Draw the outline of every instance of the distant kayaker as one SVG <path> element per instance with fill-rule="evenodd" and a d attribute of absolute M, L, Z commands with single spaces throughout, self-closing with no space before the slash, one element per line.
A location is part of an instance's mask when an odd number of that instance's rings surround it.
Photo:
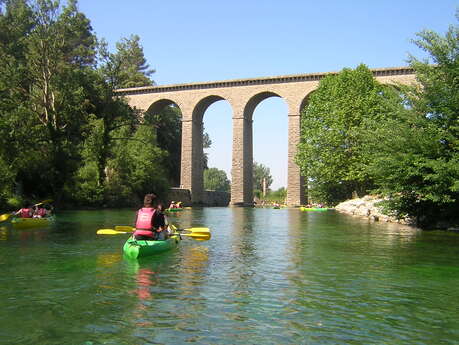
<path fill-rule="evenodd" d="M 133 235 L 136 240 L 154 240 L 156 237 L 153 230 L 154 219 L 156 215 L 156 210 L 153 206 L 153 200 L 156 199 L 156 195 L 152 193 L 145 195 L 144 200 L 144 207 L 138 210 L 136 215 L 135 226 L 136 229 Z"/>
<path fill-rule="evenodd" d="M 171 201 L 169 207 L 169 209 L 173 209 L 177 208 L 177 203 L 176 205 L 175 201 Z"/>
<path fill-rule="evenodd" d="M 46 208 L 39 206 L 38 205 L 35 209 L 33 216 L 33 218 L 42 218 L 47 216 L 47 212 Z"/>
<path fill-rule="evenodd" d="M 18 215 L 22 218 L 32 218 L 33 214 L 33 210 L 31 206 L 27 203 L 24 203 L 22 208 L 12 214 L 17 215 Z"/>

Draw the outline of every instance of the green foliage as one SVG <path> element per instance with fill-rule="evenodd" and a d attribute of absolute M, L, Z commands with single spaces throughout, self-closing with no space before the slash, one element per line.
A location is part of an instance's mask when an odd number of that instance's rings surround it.
<path fill-rule="evenodd" d="M 0 15 L 1 34 L 0 39 L 0 135 L 1 139 L 0 156 L 9 168 L 11 181 L 9 185 L 19 186 L 24 193 L 39 195 L 59 190 L 75 169 L 78 153 L 76 148 L 81 138 L 81 126 L 85 121 L 85 75 L 93 60 L 95 38 L 92 33 L 87 19 L 77 11 L 74 1 L 69 1 L 68 6 L 60 7 L 58 2 L 39 0 L 32 2 L 17 0 L 6 1 L 5 12 Z M 11 189 L 9 194 L 15 193 Z"/>
<path fill-rule="evenodd" d="M 114 88 L 124 88 L 146 86 L 153 85 L 153 81 L 148 77 L 156 71 L 150 69 L 145 59 L 142 46 L 140 44 L 140 37 L 136 35 L 132 35 L 128 38 L 124 38 L 116 44 L 117 52 L 114 54 L 109 53 L 107 49 L 107 45 L 105 41 L 101 41 L 100 50 L 104 63 L 101 68 L 102 72 L 107 78 L 107 82 Z"/>
<path fill-rule="evenodd" d="M 15 196 L 8 198 L 6 202 L 6 206 L 7 208 L 16 210 L 20 208 L 24 204 L 24 200 L 22 198 Z"/>
<path fill-rule="evenodd" d="M 133 192 L 140 197 L 144 195 L 146 191 L 153 191 L 158 195 L 164 195 L 168 186 L 167 180 L 165 179 L 166 173 L 164 162 L 166 155 L 157 145 L 155 132 L 150 127 L 144 126 L 140 126 L 134 134 L 133 140 L 129 141 L 127 146 L 130 164 L 130 172 L 127 183 L 131 187 Z"/>
<path fill-rule="evenodd" d="M 170 183 L 176 187 L 180 184 L 181 145 L 181 113 L 178 107 L 172 106 L 164 107 L 158 114 L 147 113 L 145 117 L 145 124 L 151 126 L 155 129 L 158 145 L 160 148 L 168 153 L 168 157 L 165 162 L 165 167 L 167 168 L 170 179 Z"/>
<path fill-rule="evenodd" d="M 135 129 L 123 127 L 114 132 L 112 151 L 113 150 L 112 158 L 108 161 L 107 168 L 106 192 L 105 199 L 108 205 L 112 206 L 131 205 L 137 204 L 146 192 L 153 192 L 160 196 L 165 194 L 169 186 L 167 179 L 166 167 L 164 163 L 167 153 L 159 148 L 156 144 L 156 137 L 153 129 L 149 126 L 139 126 Z"/>
<path fill-rule="evenodd" d="M 286 200 L 287 194 L 287 190 L 283 187 L 282 187 L 277 190 L 268 192 L 266 196 L 265 195 L 264 200 L 268 201 L 272 203 L 284 204 Z"/>
<path fill-rule="evenodd" d="M 203 151 L 204 150 L 210 148 L 212 144 L 212 142 L 208 133 L 206 131 L 205 133 L 203 128 Z M 203 168 L 204 170 L 208 169 L 208 153 L 204 151 L 203 154 Z"/>
<path fill-rule="evenodd" d="M 368 119 L 379 120 L 386 117 L 390 117 L 392 113 L 401 107 L 400 102 L 392 88 L 381 85 L 374 79 L 370 70 L 364 65 L 359 65 L 355 70 L 345 69 L 336 75 L 330 75 L 321 80 L 318 89 L 311 95 L 308 106 L 302 111 L 301 134 L 301 141 L 299 145 L 296 161 L 300 168 L 303 176 L 307 176 L 311 182 L 311 186 L 319 189 L 312 193 L 324 202 L 333 204 L 346 198 L 350 198 L 352 193 L 364 194 L 373 186 L 372 179 L 366 168 L 371 159 L 371 155 L 363 144 L 365 136 L 368 130 Z"/>
<path fill-rule="evenodd" d="M 228 192 L 230 191 L 230 182 L 228 179 L 225 171 L 214 168 L 204 169 L 204 189 L 209 190 Z"/>
<path fill-rule="evenodd" d="M 270 169 L 262 164 L 255 162 L 253 164 L 253 181 L 254 195 L 257 197 L 261 197 L 262 191 L 263 193 L 263 181 L 265 181 L 266 191 L 268 191 L 271 184 L 272 184 L 273 180 L 273 179 L 270 173 Z"/>
<path fill-rule="evenodd" d="M 77 171 L 76 176 L 74 180 L 75 186 L 71 191 L 72 195 L 71 199 L 75 201 L 78 205 L 85 206 L 95 206 L 99 205 L 103 202 L 104 198 L 104 188 L 98 182 L 98 173 L 97 164 L 93 161 L 88 161 Z"/>
<path fill-rule="evenodd" d="M 339 181 L 328 181 L 322 180 L 318 181 L 310 180 L 308 188 L 308 199 L 310 203 L 320 203 L 332 206 L 334 206 L 343 200 L 348 199 L 350 195 L 354 192 L 353 186 L 348 184 L 344 184 Z"/>
<path fill-rule="evenodd" d="M 129 107 L 125 100 L 114 96 L 114 89 L 120 87 L 152 85 L 152 81 L 147 77 L 154 71 L 148 69 L 138 35 L 123 40 L 118 44 L 116 54 L 109 53 L 103 43 L 99 46 L 99 56 L 96 60 L 96 37 L 93 33 L 89 20 L 77 9 L 77 0 L 69 0 L 62 7 L 59 1 L 43 0 L 1 0 L 0 25 L 0 207 L 21 199 L 25 196 L 36 198 L 53 194 L 55 200 L 77 205 L 123 205 L 132 204 L 138 196 L 146 192 L 140 189 L 165 191 L 169 172 L 164 168 L 166 153 L 157 145 L 155 134 L 147 134 L 139 125 L 140 114 Z M 178 151 L 172 157 L 175 162 L 180 162 Z M 161 120 L 158 126 L 167 127 L 166 122 Z"/>
<path fill-rule="evenodd" d="M 412 56 L 411 65 L 415 68 L 419 86 L 405 89 L 407 108 L 397 114 L 397 117 L 380 122 L 368 141 L 368 147 L 375 151 L 375 158 L 370 167 L 377 183 L 379 192 L 390 197 L 386 207 L 401 217 L 408 216 L 415 218 L 421 227 L 434 227 L 438 220 L 458 222 L 459 196 L 459 82 L 459 27 L 451 27 L 444 37 L 431 31 L 424 31 L 418 34 L 419 39 L 414 42 L 430 54 L 435 66 L 426 61 L 422 62 Z"/>
<path fill-rule="evenodd" d="M 82 146 L 81 154 L 82 158 L 82 162 L 74 177 L 71 186 L 73 187 L 68 187 L 68 198 L 81 205 L 94 206 L 103 202 L 104 198 L 104 186 L 101 182 L 99 174 L 100 170 L 98 165 L 100 158 L 104 153 L 105 148 L 103 142 L 104 123 L 102 119 L 97 119 L 93 117 L 93 118 L 89 120 L 89 132 Z"/>

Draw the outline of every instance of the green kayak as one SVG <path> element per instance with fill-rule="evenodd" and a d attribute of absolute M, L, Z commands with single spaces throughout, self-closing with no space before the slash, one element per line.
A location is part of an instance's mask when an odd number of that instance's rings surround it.
<path fill-rule="evenodd" d="M 183 211 L 183 208 L 169 208 L 164 211 L 168 212 L 178 212 Z"/>
<path fill-rule="evenodd" d="M 153 240 L 152 241 L 146 240 L 136 240 L 131 237 L 127 240 L 123 247 L 123 252 L 126 257 L 134 259 L 138 258 L 152 255 L 166 251 L 176 247 L 180 241 L 180 237 L 178 235 L 174 235 L 166 240 L 159 241 Z"/>

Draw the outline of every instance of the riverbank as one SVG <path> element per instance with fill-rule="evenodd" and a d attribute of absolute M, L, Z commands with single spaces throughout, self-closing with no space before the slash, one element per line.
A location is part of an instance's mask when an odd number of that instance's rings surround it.
<path fill-rule="evenodd" d="M 396 223 L 416 227 L 415 219 L 407 218 L 398 219 L 397 217 L 385 214 L 380 206 L 378 204 L 385 199 L 372 195 L 368 195 L 361 198 L 357 198 L 345 201 L 337 205 L 335 208 L 338 212 L 358 217 L 367 218 L 372 221 L 376 221 Z M 424 230 L 442 230 L 459 232 L 459 225 L 454 222 L 443 221 L 439 221 L 433 227 Z"/>
<path fill-rule="evenodd" d="M 398 223 L 406 225 L 415 226 L 415 221 L 409 218 L 399 219 L 394 216 L 388 215 L 383 212 L 382 208 L 378 205 L 383 199 L 377 196 L 367 195 L 362 198 L 358 198 L 347 200 L 337 205 L 335 208 L 336 211 L 350 215 L 355 216 L 367 218 L 373 221 L 389 222 L 394 223 Z"/>

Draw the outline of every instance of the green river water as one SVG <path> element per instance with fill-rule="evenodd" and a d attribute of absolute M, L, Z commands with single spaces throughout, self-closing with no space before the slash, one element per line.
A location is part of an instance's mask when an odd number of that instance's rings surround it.
<path fill-rule="evenodd" d="M 334 212 L 303 212 L 297 209 L 197 208 L 172 215 L 169 219 L 180 227 L 205 226 L 211 228 L 212 238 L 209 242 L 184 238 L 179 247 L 162 255 L 136 260 L 123 259 L 121 248 L 128 235 L 96 235 L 96 229 L 132 224 L 134 210 L 80 211 L 58 212 L 55 225 L 44 229 L 14 230 L 7 226 L 0 227 L 0 344 L 70 344 L 85 345 L 108 344 L 442 344 L 459 344 L 459 233 L 423 232 L 403 226 L 383 223 L 373 223 Z"/>

